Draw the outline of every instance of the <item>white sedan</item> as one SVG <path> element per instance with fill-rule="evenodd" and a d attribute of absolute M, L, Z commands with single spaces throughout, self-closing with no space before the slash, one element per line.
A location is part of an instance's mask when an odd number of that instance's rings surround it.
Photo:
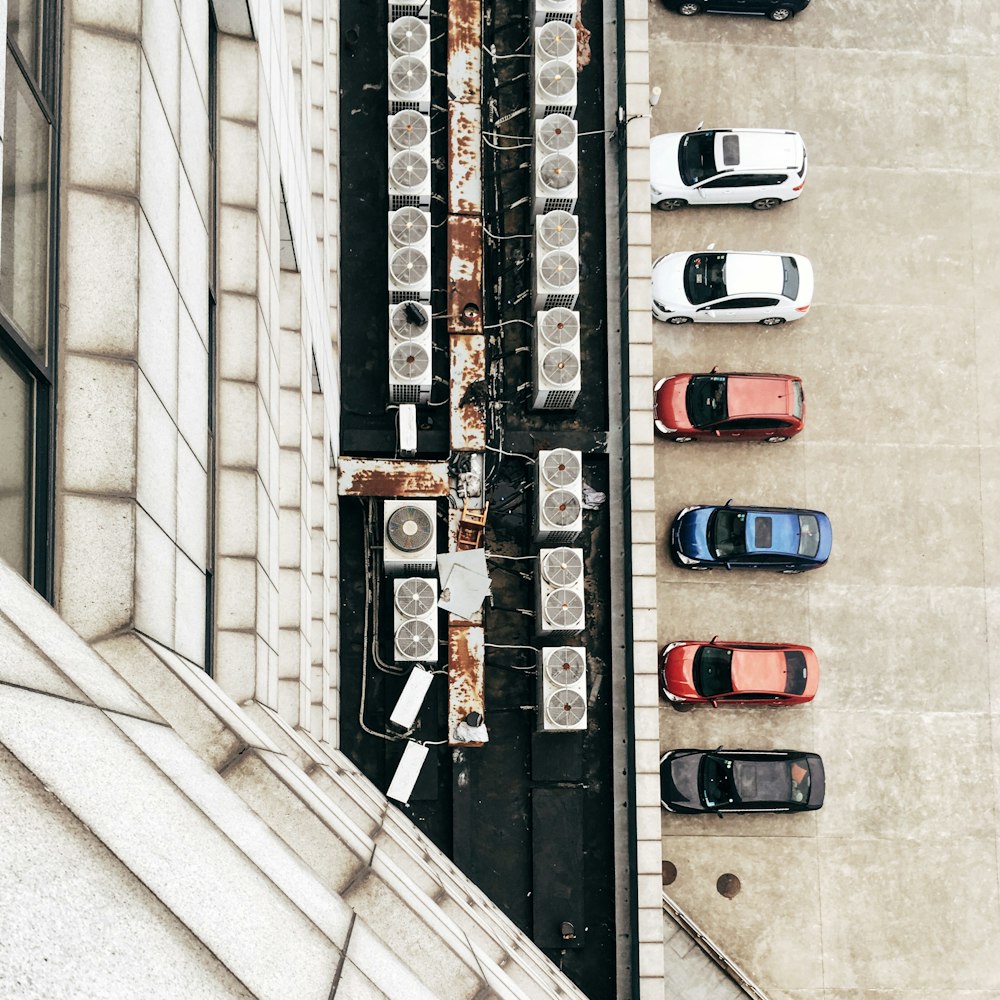
<path fill-rule="evenodd" d="M 757 210 L 766 210 L 799 197 L 806 183 L 807 159 L 802 137 L 794 131 L 767 129 L 715 129 L 681 133 L 669 133 L 653 137 L 650 143 L 650 183 L 652 204 L 658 209 L 670 211 L 687 205 L 736 204 L 748 205 Z"/>
<path fill-rule="evenodd" d="M 810 308 L 814 285 L 812 265 L 806 257 L 797 254 L 770 252 L 712 252 L 676 252 L 657 258 L 652 269 L 653 318 L 673 324 L 684 324 L 692 322 L 743 323 L 755 322 L 768 327 L 801 319 Z"/>

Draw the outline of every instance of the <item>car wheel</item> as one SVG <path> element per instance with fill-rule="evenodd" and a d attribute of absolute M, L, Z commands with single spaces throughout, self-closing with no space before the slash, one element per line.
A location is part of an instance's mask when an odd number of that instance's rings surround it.
<path fill-rule="evenodd" d="M 701 13 L 702 5 L 700 2 L 687 2 L 679 5 L 678 12 L 682 15 L 689 16 Z"/>
<path fill-rule="evenodd" d="M 788 440 L 787 436 L 779 435 L 773 435 L 766 438 L 765 440 L 770 443 L 778 443 L 783 442 Z"/>
<path fill-rule="evenodd" d="M 767 326 L 774 326 L 781 325 L 787 321 L 781 317 L 767 317 L 759 321 L 760 325 Z"/>
<path fill-rule="evenodd" d="M 681 436 L 670 439 L 675 443 L 687 443 L 693 441 L 693 437 L 689 436 Z"/>
<path fill-rule="evenodd" d="M 791 8 L 783 6 L 778 6 L 769 11 L 768 16 L 772 21 L 783 21 L 789 19 L 793 16 L 794 12 Z"/>
<path fill-rule="evenodd" d="M 692 322 L 692 318 L 684 316 L 672 316 L 667 319 L 668 324 L 679 325 L 687 324 Z"/>
<path fill-rule="evenodd" d="M 676 198 L 666 198 L 654 204 L 656 208 L 662 211 L 673 211 L 687 206 L 688 202 L 682 199 Z"/>
<path fill-rule="evenodd" d="M 771 209 L 783 203 L 780 198 L 770 197 L 764 197 L 766 198 L 761 198 L 751 203 L 751 207 L 755 210 L 762 211 Z"/>

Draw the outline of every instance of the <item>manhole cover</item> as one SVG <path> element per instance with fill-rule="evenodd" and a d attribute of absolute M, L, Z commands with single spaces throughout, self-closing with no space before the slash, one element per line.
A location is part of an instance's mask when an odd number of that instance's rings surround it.
<path fill-rule="evenodd" d="M 729 873 L 725 873 L 718 878 L 716 887 L 719 894 L 728 899 L 732 899 L 740 892 L 741 888 L 740 880 L 736 875 Z"/>
<path fill-rule="evenodd" d="M 662 861 L 662 881 L 663 885 L 670 885 L 676 880 L 677 874 L 676 866 L 671 861 Z"/>

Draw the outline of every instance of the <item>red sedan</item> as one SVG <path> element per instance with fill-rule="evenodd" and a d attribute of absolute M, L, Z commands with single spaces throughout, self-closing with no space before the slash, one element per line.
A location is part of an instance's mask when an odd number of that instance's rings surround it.
<path fill-rule="evenodd" d="M 658 431 L 677 443 L 706 438 L 733 439 L 759 439 L 771 442 L 784 441 L 801 431 L 804 425 L 805 407 L 803 387 L 800 378 L 781 374 L 743 373 L 721 373 L 714 369 L 705 374 L 681 374 L 659 380 L 654 389 L 655 425 Z"/>
<path fill-rule="evenodd" d="M 675 642 L 666 646 L 661 653 L 660 681 L 663 694 L 669 701 L 702 703 L 789 704 L 809 702 L 815 696 L 819 681 L 819 666 L 815 652 L 808 646 L 762 643 L 723 643 L 714 639 L 710 642 Z"/>

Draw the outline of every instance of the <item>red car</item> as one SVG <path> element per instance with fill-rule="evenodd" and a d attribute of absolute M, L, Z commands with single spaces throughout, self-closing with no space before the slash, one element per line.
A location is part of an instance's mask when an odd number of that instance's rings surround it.
<path fill-rule="evenodd" d="M 658 431 L 677 443 L 706 438 L 735 439 L 760 439 L 770 442 L 785 441 L 804 427 L 805 406 L 802 382 L 798 377 L 780 374 L 746 373 L 721 373 L 714 369 L 705 374 L 681 374 L 659 380 L 654 389 L 655 425 Z"/>
<path fill-rule="evenodd" d="M 710 642 L 675 642 L 666 646 L 661 653 L 660 683 L 663 694 L 669 701 L 702 703 L 789 704 L 809 702 L 816 695 L 819 679 L 818 658 L 809 646 L 763 643 L 723 643 L 714 639 Z"/>

